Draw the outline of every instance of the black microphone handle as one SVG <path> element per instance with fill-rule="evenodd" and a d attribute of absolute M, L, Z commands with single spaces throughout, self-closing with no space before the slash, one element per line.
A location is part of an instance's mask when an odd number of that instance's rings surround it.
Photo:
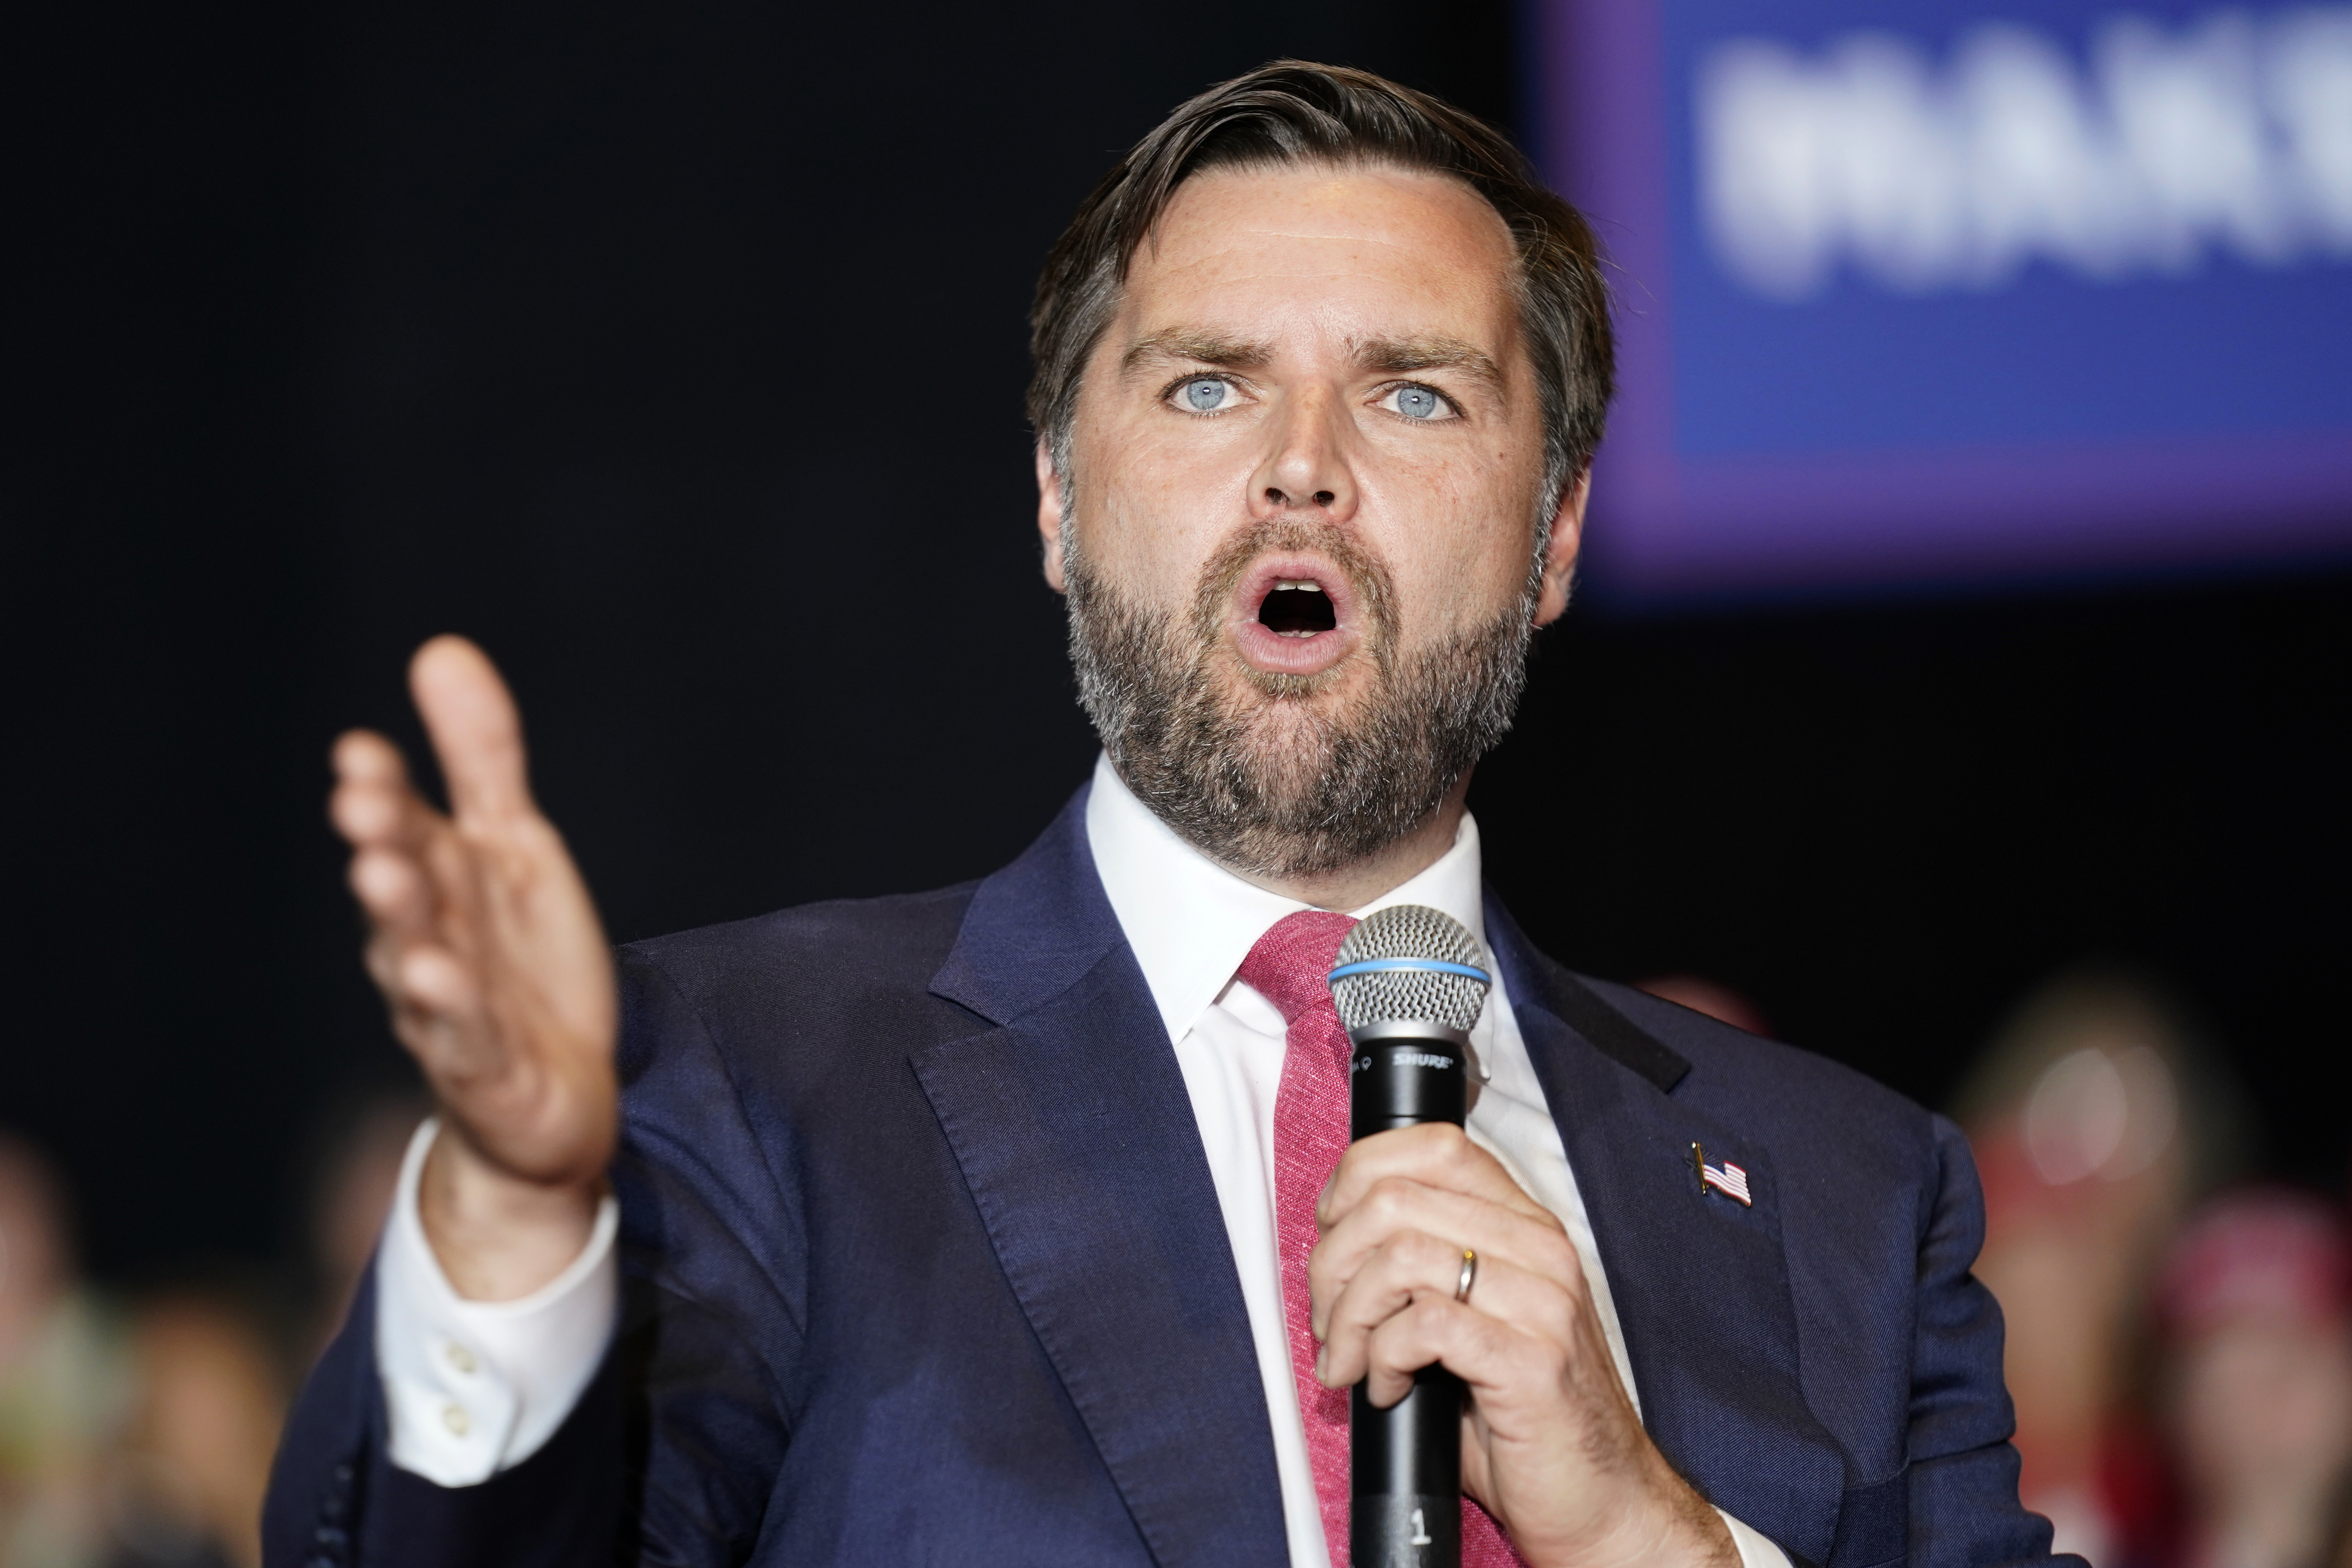
<path fill-rule="evenodd" d="M 1384 1410 L 1372 1406 L 1361 1382 L 1351 1390 L 1349 1552 L 1352 1568 L 1460 1568 L 1460 1433 L 1463 1385 L 1454 1374 L 1434 1363 L 1417 1372 L 1412 1388 L 1399 1403 Z M 1464 1124 L 1466 1103 L 1465 1046 L 1432 1025 L 1378 1025 L 1379 1038 L 1355 1038 L 1350 1068 L 1350 1137 L 1357 1140 L 1387 1130 L 1435 1121 Z"/>

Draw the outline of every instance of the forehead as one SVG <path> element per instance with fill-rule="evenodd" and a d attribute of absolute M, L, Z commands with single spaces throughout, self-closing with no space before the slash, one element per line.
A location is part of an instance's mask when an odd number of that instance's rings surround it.
<path fill-rule="evenodd" d="M 1514 317 L 1511 284 L 1515 258 L 1510 232 L 1492 205 L 1466 184 L 1447 176 L 1386 167 L 1306 163 L 1259 169 L 1222 169 L 1193 176 L 1179 187 L 1156 228 L 1129 263 L 1124 313 L 1132 317 L 1160 317 L 1314 318 L 1293 323 L 1381 333 L 1441 330 L 1485 340 L 1497 349 Z"/>

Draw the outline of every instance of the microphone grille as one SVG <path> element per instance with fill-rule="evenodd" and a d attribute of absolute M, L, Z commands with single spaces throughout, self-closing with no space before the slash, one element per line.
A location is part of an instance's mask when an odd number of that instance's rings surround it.
<path fill-rule="evenodd" d="M 1463 924 L 1434 908 L 1406 904 L 1377 910 L 1351 929 L 1340 944 L 1330 984 L 1340 1020 L 1348 1029 L 1396 1021 L 1431 1022 L 1466 1033 L 1475 1023 L 1491 984 L 1478 942 Z"/>

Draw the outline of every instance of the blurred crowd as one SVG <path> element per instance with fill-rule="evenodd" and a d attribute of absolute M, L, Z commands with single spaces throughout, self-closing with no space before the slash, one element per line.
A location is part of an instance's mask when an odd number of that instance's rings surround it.
<path fill-rule="evenodd" d="M 2263 1152 L 2223 1061 L 2156 985 L 2120 973 L 2063 974 L 2025 999 L 1988 1045 L 1950 1110 L 1968 1134 L 1983 1185 L 1988 1227 L 1977 1273 L 2001 1303 L 2025 1502 L 2054 1522 L 2057 1549 L 2081 1553 L 2096 1568 L 2352 1568 L 2352 1250 L 2342 1198 L 2252 1181 Z M 1643 988 L 1756 1033 L 1770 1032 L 1753 1004 L 1704 979 L 1672 975 Z"/>
<path fill-rule="evenodd" d="M 313 1185 L 309 1258 L 301 1279 L 226 1274 L 174 1279 L 153 1289 L 102 1293 L 82 1277 L 76 1259 L 70 1205 L 55 1169 L 27 1142 L 0 1132 L 0 1568 L 258 1568 L 261 1501 L 290 1392 L 337 1323 L 367 1262 L 394 1188 L 401 1152 L 423 1109 L 396 1097 L 335 1119 Z"/>
<path fill-rule="evenodd" d="M 1989 1228 L 1978 1273 L 2002 1303 L 2008 1329 L 2006 1372 L 2017 1411 L 2024 1498 L 2056 1524 L 2059 1542 L 2101 1568 L 2352 1568 L 2352 1253 L 2340 1199 L 2246 1180 L 2262 1162 L 2221 1062 L 2155 989 L 2112 973 L 2060 979 L 2026 1002 L 1990 1047 L 1955 1109 L 1974 1149 L 1985 1191 Z"/>
<path fill-rule="evenodd" d="M 2024 1499 L 2055 1523 L 2058 1545 L 2103 1568 L 2352 1568 L 2352 1244 L 2338 1198 L 2248 1181 L 2261 1152 L 2223 1065 L 2157 989 L 2122 974 L 2063 975 L 2024 1001 L 1986 1049 L 1952 1109 L 1971 1142 L 1984 1188 L 1988 1227 L 1979 1274 L 2002 1304 Z M 224 1276 L 116 1295 L 95 1290 L 77 1269 L 67 1194 L 36 1149 L 0 1134 L 0 1568 L 255 1568 L 261 1498 L 289 1393 L 341 1316 L 372 1251 L 420 1104 L 394 1097 L 337 1118 L 315 1164 L 306 1277 L 295 1289 Z M 1738 993 L 1691 976 L 1651 981 L 1647 989 L 1761 1034 L 1768 1022 Z"/>

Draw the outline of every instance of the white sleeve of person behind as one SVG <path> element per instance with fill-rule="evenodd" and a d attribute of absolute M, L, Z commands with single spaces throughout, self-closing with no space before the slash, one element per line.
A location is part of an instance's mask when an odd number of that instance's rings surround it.
<path fill-rule="evenodd" d="M 375 1267 L 375 1355 L 388 1409 L 390 1458 L 400 1468 L 446 1488 L 478 1484 L 530 1457 L 558 1431 L 594 1375 L 612 1335 L 617 1310 L 616 1202 L 604 1197 L 586 1248 L 558 1278 L 528 1297 L 502 1302 L 468 1301 L 451 1288 L 423 1231 L 417 1205 L 421 1168 L 440 1124 L 428 1118 L 410 1141 Z"/>

